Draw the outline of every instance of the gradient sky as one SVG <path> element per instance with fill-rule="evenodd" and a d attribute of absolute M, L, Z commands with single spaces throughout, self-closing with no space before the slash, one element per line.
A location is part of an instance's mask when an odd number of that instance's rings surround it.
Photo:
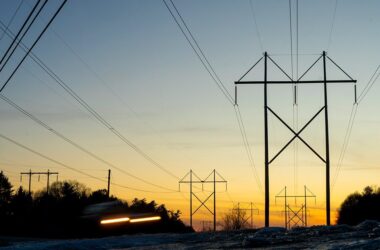
<path fill-rule="evenodd" d="M 215 168 L 228 182 L 228 195 L 220 185 L 217 197 L 219 215 L 232 207 L 232 202 L 254 202 L 261 211 L 255 218 L 257 226 L 262 226 L 264 194 L 260 192 L 247 157 L 233 109 L 208 75 L 176 25 L 162 1 L 156 0 L 117 1 L 84 0 L 69 1 L 33 51 L 80 96 L 124 135 L 176 176 L 183 177 L 191 169 L 204 178 Z M 192 1 L 174 0 L 176 5 L 213 66 L 228 89 L 232 93 L 235 81 L 266 51 L 291 75 L 289 1 L 252 1 L 258 31 L 254 22 L 249 1 L 196 0 Z M 172 189 L 178 189 L 178 181 L 148 162 L 103 127 L 31 60 L 27 59 L 3 93 L 7 97 L 64 135 L 119 167 L 147 180 Z M 299 73 L 305 71 L 323 50 L 358 81 L 359 94 L 380 62 L 380 29 L 380 1 L 338 1 L 334 23 L 334 0 L 321 1 L 301 0 L 299 4 Z M 376 83 L 359 107 L 343 164 L 332 192 L 332 215 L 334 220 L 336 209 L 349 193 L 360 191 L 367 185 L 377 185 L 380 174 L 380 161 L 376 154 L 380 149 L 379 87 Z M 304 184 L 317 195 L 317 203 L 310 202 L 310 224 L 324 224 L 325 186 L 324 165 L 299 142 L 297 167 L 295 172 L 293 145 L 271 165 L 271 225 L 282 225 L 282 203 L 274 204 L 274 196 L 286 185 L 290 193 L 302 194 Z M 101 178 L 106 178 L 108 166 L 98 162 L 50 133 L 11 107 L 5 101 L 0 101 L 1 120 L 0 127 L 1 133 L 61 162 Z M 4 140 L 0 140 L 0 166 L 10 177 L 15 187 L 20 184 L 19 171 L 36 170 L 59 170 L 60 179 L 76 179 L 94 189 L 106 187 L 103 183 L 63 168 L 30 153 Z M 258 173 L 262 183 L 264 175 L 263 126 L 263 92 L 261 86 L 239 86 L 239 103 Z M 334 177 L 354 99 L 352 84 L 342 84 L 329 86 L 329 106 L 332 177 Z M 171 209 L 182 209 L 184 220 L 188 219 L 188 188 L 184 186 L 181 193 L 149 193 L 132 191 L 112 186 L 111 193 L 127 200 L 137 197 L 151 199 L 164 203 Z M 323 104 L 322 86 L 302 86 L 299 90 L 299 126 L 303 125 Z M 292 125 L 292 90 L 290 86 L 284 87 L 274 86 L 269 88 L 269 105 Z M 292 135 L 274 117 L 270 117 L 270 154 L 274 155 Z M 320 154 L 324 154 L 324 123 L 322 115 L 303 134 L 305 139 L 313 145 Z M 113 182 L 157 192 L 165 192 L 113 170 Z M 59 1 L 52 1 L 25 41 L 28 45 L 58 5 Z M 21 1 L 5 0 L 1 2 L 0 21 L 7 23 Z M 35 1 L 25 0 L 10 27 L 15 33 Z M 345 77 L 330 64 L 328 71 L 328 78 L 337 79 Z M 262 67 L 258 66 L 246 79 L 263 79 Z M 45 186 L 45 178 L 33 177 L 33 191 Z M 0 75 L 0 82 L 4 81 L 18 60 L 14 60 Z M 322 78 L 321 68 L 317 66 L 308 78 Z M 0 51 L 4 52 L 10 41 L 5 35 L 0 42 Z M 204 210 L 197 216 L 196 220 L 212 220 Z M 269 70 L 271 79 L 280 79 L 281 75 L 276 70 Z M 292 0 L 294 14 L 296 1 Z M 208 193 L 198 193 L 205 198 Z M 15 58 L 23 54 L 18 51 Z M 21 184 L 27 186 L 24 178 Z"/>

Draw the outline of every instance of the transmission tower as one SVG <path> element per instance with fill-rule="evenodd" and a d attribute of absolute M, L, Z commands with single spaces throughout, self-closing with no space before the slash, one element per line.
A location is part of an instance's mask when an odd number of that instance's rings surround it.
<path fill-rule="evenodd" d="M 30 195 L 31 193 L 31 184 L 32 180 L 31 179 L 33 175 L 38 175 L 40 178 L 40 175 L 46 175 L 47 177 L 47 194 L 49 193 L 50 179 L 50 175 L 56 175 L 58 182 L 58 172 L 50 172 L 50 170 L 49 170 L 46 172 L 32 172 L 32 170 L 28 171 L 30 172 L 21 172 L 20 175 L 20 179 L 22 182 L 22 177 L 23 175 L 27 175 L 29 180 L 28 191 Z"/>
<path fill-rule="evenodd" d="M 257 216 L 259 213 L 259 209 L 255 206 L 253 202 L 246 202 L 244 203 L 249 205 L 248 209 L 247 207 L 243 207 L 243 208 L 239 205 L 241 205 L 240 201 L 235 209 L 234 207 L 233 210 L 236 210 L 238 212 L 238 216 L 240 216 L 241 213 L 239 212 L 244 211 L 249 212 L 250 215 L 245 219 L 242 224 L 244 225 L 249 219 L 250 221 L 250 227 L 253 228 L 254 228 L 253 221 L 254 221 L 253 218 L 254 213 L 257 212 Z"/>
<path fill-rule="evenodd" d="M 304 195 L 288 195 L 287 192 L 287 187 L 285 186 L 275 197 L 275 202 L 280 198 L 284 198 L 284 210 L 285 228 L 288 229 L 292 228 L 293 223 L 293 227 L 298 226 L 307 226 L 307 199 L 310 198 L 314 198 L 314 202 L 316 203 L 316 195 L 305 186 L 304 187 Z M 289 203 L 289 198 L 294 198 L 295 203 L 297 203 L 297 199 L 303 198 L 304 203 L 297 209 L 292 208 Z"/>
<path fill-rule="evenodd" d="M 193 216 L 200 208 L 205 207 L 212 216 L 213 214 L 213 230 L 216 231 L 216 183 L 224 183 L 226 192 L 227 190 L 227 182 L 215 169 L 204 179 L 199 178 L 191 169 L 179 182 L 179 191 L 182 184 L 189 184 L 190 188 L 190 225 L 192 228 L 193 222 Z M 213 190 L 207 198 L 203 200 L 197 196 L 197 195 L 193 190 L 193 184 L 202 184 L 202 191 L 204 191 L 204 184 L 208 183 L 213 183 Z M 213 212 L 205 203 L 213 196 Z M 193 196 L 199 201 L 200 205 L 193 211 Z M 194 181 L 193 177 L 197 178 Z"/>
<path fill-rule="evenodd" d="M 264 85 L 264 134 L 265 156 L 265 227 L 269 227 L 269 208 L 270 204 L 269 199 L 269 166 L 296 138 L 303 142 L 326 166 L 326 224 L 330 226 L 330 155 L 329 134 L 328 111 L 328 98 L 327 96 L 328 84 L 333 83 L 356 83 L 356 81 L 350 76 L 324 52 L 318 58 L 298 79 L 294 80 L 265 52 L 263 57 L 262 57 L 237 81 L 235 81 L 235 105 L 237 105 L 237 85 L 244 84 L 249 84 Z M 324 105 L 299 131 L 295 131 L 276 113 L 268 106 L 268 84 L 294 85 L 297 86 L 299 84 L 323 84 L 324 92 Z M 286 127 L 294 134 L 293 138 L 271 159 L 269 157 L 269 142 L 268 115 L 268 111 L 272 114 Z M 322 111 L 324 111 L 325 129 L 325 159 L 305 141 L 300 135 L 303 131 Z M 241 80 L 264 58 L 264 81 L 245 81 Z M 327 79 L 326 66 L 327 59 L 330 62 L 349 78 L 345 80 L 331 80 Z M 323 59 L 323 80 L 302 80 L 302 78 L 322 59 Z M 268 76 L 267 72 L 268 68 L 268 58 L 289 80 L 280 81 L 268 80 Z"/>

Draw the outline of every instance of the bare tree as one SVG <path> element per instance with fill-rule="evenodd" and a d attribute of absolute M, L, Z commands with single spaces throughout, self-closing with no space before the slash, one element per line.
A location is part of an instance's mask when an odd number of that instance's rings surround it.
<path fill-rule="evenodd" d="M 237 207 L 235 207 L 227 213 L 222 217 L 222 225 L 224 230 L 235 230 L 244 229 L 249 227 L 248 221 L 248 217 L 245 210 L 242 210 Z"/>

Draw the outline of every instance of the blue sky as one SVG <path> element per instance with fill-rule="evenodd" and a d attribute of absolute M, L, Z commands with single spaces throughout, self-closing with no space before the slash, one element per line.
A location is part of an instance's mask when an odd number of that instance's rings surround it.
<path fill-rule="evenodd" d="M 229 180 L 230 191 L 234 199 L 262 203 L 262 196 L 258 191 L 243 146 L 233 109 L 206 72 L 176 25 L 162 1 L 115 1 L 69 1 L 33 51 L 85 100 L 128 138 L 178 176 L 182 176 L 191 168 L 203 175 L 215 168 Z M 249 1 L 195 1 L 174 0 L 176 5 L 213 66 L 228 89 L 233 92 L 233 84 L 262 54 L 260 39 L 264 49 L 291 74 L 290 51 L 289 1 L 252 1 L 258 31 L 254 22 Z M 338 1 L 334 19 L 335 0 L 317 1 L 299 0 L 299 72 L 303 72 L 323 50 L 358 81 L 358 92 L 362 90 L 379 63 L 380 22 L 378 1 Z M 28 58 L 3 93 L 3 94 L 56 129 L 92 151 L 122 167 L 152 181 L 176 188 L 178 183 L 147 162 L 101 126 Z M 3 118 L 0 127 L 2 133 L 78 168 L 89 169 L 103 178 L 107 167 L 92 159 L 58 139 L 1 101 L 0 110 Z M 360 105 L 343 168 L 375 167 L 379 162 L 375 155 L 379 148 L 379 89 L 376 83 Z M 324 200 L 323 168 L 314 156 L 300 145 L 296 188 L 294 187 L 293 152 L 292 147 L 273 167 L 273 194 L 287 184 L 295 192 L 301 192 L 305 183 L 319 195 L 320 207 Z M 259 174 L 263 180 L 263 104 L 261 87 L 239 86 L 239 103 Z M 329 86 L 332 164 L 336 166 L 353 101 L 353 85 L 337 86 Z M 0 160 L 5 163 L 4 170 L 14 172 L 14 181 L 18 186 L 16 172 L 30 169 L 25 165 L 53 169 L 58 167 L 1 140 Z M 350 192 L 361 189 L 367 184 L 376 184 L 379 175 L 378 171 L 361 172 L 357 180 L 358 171 L 341 171 L 337 185 L 335 207 Z M 322 87 L 306 86 L 299 89 L 299 124 L 306 122 L 322 105 Z M 290 87 L 270 87 L 269 104 L 292 124 L 292 91 Z M 291 134 L 272 118 L 269 132 L 272 141 L 271 154 L 277 151 Z M 323 119 L 319 119 L 304 135 L 323 154 Z M 3 0 L 0 5 L 0 21 L 7 23 L 20 1 Z M 35 36 L 60 2 L 52 0 L 25 42 Z M 15 33 L 35 1 L 25 0 L 10 28 Z M 103 186 L 60 168 L 63 178 L 77 178 L 95 189 Z M 118 174 L 115 181 L 126 183 L 139 187 L 152 188 Z M 259 67 L 247 77 L 260 79 L 263 73 Z M 341 74 L 331 66 L 327 77 L 340 78 Z M 10 40 L 5 36 L 0 42 L 0 52 L 4 51 Z M 294 45 L 295 51 L 295 0 L 292 0 Z M 115 188 L 115 192 L 125 198 L 130 198 L 129 193 Z M 4 81 L 10 68 L 0 74 L 0 80 Z M 322 77 L 316 70 L 310 77 Z M 277 78 L 281 77 L 276 71 L 270 71 Z M 140 194 L 157 199 L 154 195 Z M 43 183 L 36 183 L 36 187 L 42 187 Z"/>

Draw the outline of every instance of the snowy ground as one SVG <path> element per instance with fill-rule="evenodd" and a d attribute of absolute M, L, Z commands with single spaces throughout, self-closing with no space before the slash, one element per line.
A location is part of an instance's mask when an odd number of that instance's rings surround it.
<path fill-rule="evenodd" d="M 93 239 L 57 240 L 35 240 L 7 239 L 11 245 L 0 248 L 1 250 L 10 249 L 35 249 L 52 250 L 71 249 L 73 250 L 104 249 L 196 249 L 257 248 L 296 249 L 380 249 L 380 223 L 373 221 L 366 221 L 355 227 L 345 226 L 346 225 L 328 227 L 324 226 L 316 226 L 308 228 L 299 228 L 292 230 L 286 232 L 283 228 L 265 228 L 254 231 L 252 230 L 229 232 L 205 233 L 177 234 L 128 235 Z"/>

